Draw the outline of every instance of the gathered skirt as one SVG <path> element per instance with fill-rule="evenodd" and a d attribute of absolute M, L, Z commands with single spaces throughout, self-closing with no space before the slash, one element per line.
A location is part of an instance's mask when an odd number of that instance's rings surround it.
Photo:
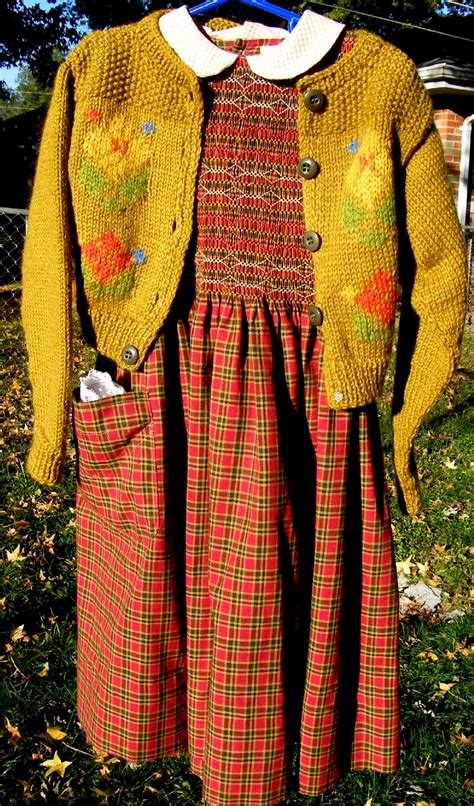
<path fill-rule="evenodd" d="M 78 635 L 77 656 L 78 714 L 88 740 L 98 749 L 133 762 L 189 753 L 192 770 L 203 779 L 203 799 L 211 806 L 274 806 L 286 796 L 295 760 L 299 792 L 315 796 L 334 786 L 345 771 L 365 768 L 393 773 L 399 765 L 398 591 L 376 404 L 342 412 L 328 408 L 323 375 L 324 344 L 303 302 L 202 291 L 187 309 L 170 314 L 139 371 L 115 373 L 126 393 L 88 403 L 80 402 L 75 389 L 73 412 L 78 461 L 77 512 Z"/>

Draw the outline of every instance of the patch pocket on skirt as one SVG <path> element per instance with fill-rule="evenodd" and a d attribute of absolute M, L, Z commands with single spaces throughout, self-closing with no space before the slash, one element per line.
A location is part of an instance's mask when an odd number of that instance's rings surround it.
<path fill-rule="evenodd" d="M 81 402 L 77 387 L 73 392 L 73 424 L 77 453 L 77 479 L 82 495 L 96 514 L 127 531 L 133 531 L 144 537 L 156 533 L 160 520 L 158 483 L 154 442 L 151 424 L 152 415 L 147 392 L 135 390 L 89 402 Z M 82 518 L 86 514 L 82 506 Z"/>

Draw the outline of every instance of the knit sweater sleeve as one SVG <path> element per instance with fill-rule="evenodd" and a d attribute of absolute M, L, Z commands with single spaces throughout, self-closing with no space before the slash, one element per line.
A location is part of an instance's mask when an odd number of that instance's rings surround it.
<path fill-rule="evenodd" d="M 458 220 L 439 133 L 435 127 L 431 102 L 413 66 L 405 89 L 405 100 L 398 123 L 398 133 L 403 170 L 406 229 L 409 243 L 400 263 L 400 281 L 404 290 L 397 353 L 397 366 L 393 413 L 393 450 L 401 506 L 414 516 L 422 507 L 413 451 L 413 442 L 422 420 L 435 403 L 454 371 L 459 356 L 465 314 L 467 269 L 466 252 L 462 231 Z"/>
<path fill-rule="evenodd" d="M 55 484 L 61 480 L 70 410 L 70 376 L 72 360 L 71 335 L 72 327 L 71 304 L 72 256 L 69 215 L 69 193 L 67 178 L 67 162 L 71 114 L 72 72 L 67 60 L 60 65 L 55 79 L 52 98 L 43 130 L 29 210 L 28 225 L 22 263 L 22 320 L 27 346 L 34 415 L 34 431 L 26 466 L 30 475 L 40 483 Z"/>

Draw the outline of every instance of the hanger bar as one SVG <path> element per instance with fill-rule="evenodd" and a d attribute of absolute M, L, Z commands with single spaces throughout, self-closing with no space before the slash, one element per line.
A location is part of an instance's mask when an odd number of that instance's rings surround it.
<path fill-rule="evenodd" d="M 291 31 L 299 20 L 301 15 L 297 13 L 281 7 L 272 3 L 267 0 L 240 0 L 245 4 L 273 14 L 288 21 L 288 29 Z M 229 0 L 206 0 L 198 5 L 187 9 L 192 17 L 205 12 L 224 4 Z"/>

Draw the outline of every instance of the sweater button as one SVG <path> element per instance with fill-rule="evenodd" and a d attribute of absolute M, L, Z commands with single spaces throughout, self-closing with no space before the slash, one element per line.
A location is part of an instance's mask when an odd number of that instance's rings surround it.
<path fill-rule="evenodd" d="M 128 365 L 132 365 L 136 363 L 138 359 L 139 355 L 138 351 L 136 347 L 132 345 L 127 345 L 122 351 L 122 358 L 124 363 Z"/>
<path fill-rule="evenodd" d="M 306 108 L 313 112 L 319 112 L 323 110 L 326 105 L 327 101 L 326 95 L 320 90 L 316 89 L 308 89 L 304 95 L 304 104 Z"/>
<path fill-rule="evenodd" d="M 304 238 L 304 244 L 305 248 L 312 252 L 318 251 L 321 246 L 321 236 L 317 233 L 313 231 L 306 231 Z"/>
<path fill-rule="evenodd" d="M 310 321 L 312 325 L 318 327 L 322 325 L 323 319 L 323 314 L 320 308 L 313 303 L 308 304 L 308 312 Z"/>
<path fill-rule="evenodd" d="M 297 170 L 300 176 L 306 179 L 312 179 L 318 174 L 320 170 L 320 166 L 315 160 L 310 157 L 307 157 L 299 160 Z"/>

